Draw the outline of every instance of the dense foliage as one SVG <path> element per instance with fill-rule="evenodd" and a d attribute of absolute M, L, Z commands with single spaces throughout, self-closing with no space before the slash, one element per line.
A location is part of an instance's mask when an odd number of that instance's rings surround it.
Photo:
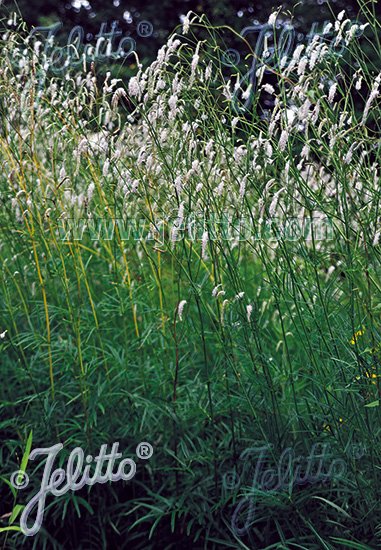
<path fill-rule="evenodd" d="M 381 295 L 379 97 L 381 73 L 370 59 L 380 59 L 379 26 L 371 11 L 363 7 L 365 49 L 356 38 L 358 30 L 342 12 L 334 22 L 336 39 L 345 42 L 346 56 L 337 56 L 320 34 L 272 66 L 271 84 L 259 70 L 256 90 L 232 68 L 228 81 L 218 31 L 192 13 L 185 20 L 180 34 L 171 36 L 147 69 L 140 64 L 127 86 L 110 75 L 100 80 L 95 68 L 69 67 L 65 77 L 49 75 L 41 49 L 10 29 L 3 38 L 0 66 L 0 266 L 0 353 L 2 384 L 0 388 L 1 478 L 1 524 L 4 547 L 65 548 L 374 548 L 381 542 L 380 455 Z M 31 486 L 17 493 L 9 484 L 9 476 L 20 467 L 30 432 L 34 448 L 64 443 L 60 464 L 78 444 L 91 454 L 116 440 L 130 457 L 141 440 L 154 446 L 153 458 L 140 462 L 133 481 L 96 485 L 49 500 L 42 530 L 31 540 L 18 531 L 18 517 L 27 498 L 38 490 L 41 470 L 33 461 L 26 464 Z M 244 454 L 254 447 L 269 446 L 268 464 L 276 464 L 286 447 L 293 447 L 297 455 L 307 456 L 315 444 L 327 445 L 329 460 L 342 459 L 346 475 L 265 491 L 251 484 L 256 463 Z M 239 475 L 239 484 L 225 482 L 231 471 Z M 272 109 L 263 115 L 263 98 L 271 99 Z M 250 111 L 241 108 L 249 97 Z"/>

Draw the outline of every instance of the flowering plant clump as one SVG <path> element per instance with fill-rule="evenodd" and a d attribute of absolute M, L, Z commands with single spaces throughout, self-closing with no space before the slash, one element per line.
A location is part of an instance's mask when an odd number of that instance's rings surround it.
<path fill-rule="evenodd" d="M 101 79 L 95 63 L 69 67 L 63 77 L 50 74 L 42 52 L 29 36 L 25 43 L 15 31 L 5 32 L 0 60 L 0 198 L 0 315 L 3 387 L 0 404 L 8 439 L 18 441 L 21 425 L 41 436 L 41 448 L 65 439 L 88 448 L 111 439 L 128 445 L 142 438 L 155 442 L 155 454 L 125 503 L 122 489 L 109 489 L 110 506 L 93 490 L 89 501 L 77 499 L 76 506 L 87 510 L 76 546 L 94 547 L 100 537 L 117 546 L 130 539 L 137 548 L 146 548 L 155 532 L 164 545 L 201 540 L 211 548 L 239 544 L 230 523 L 234 499 L 222 486 L 223 461 L 235 461 L 250 440 L 271 446 L 276 461 L 281 449 L 299 443 L 307 449 L 318 440 L 328 441 L 340 459 L 353 443 L 373 447 L 372 455 L 347 466 L 345 478 L 257 496 L 255 519 L 239 539 L 244 548 L 297 542 L 311 548 L 380 543 L 380 469 L 373 458 L 381 452 L 379 385 L 381 327 L 380 204 L 380 68 L 369 63 L 378 46 L 379 28 L 364 7 L 366 22 L 352 23 L 342 12 L 333 23 L 336 45 L 345 43 L 345 55 L 336 56 L 319 35 L 294 50 L 288 60 L 259 69 L 252 84 L 245 67 L 227 72 L 217 30 L 191 12 L 146 69 L 137 58 L 137 74 L 126 83 L 108 73 Z M 75 513 L 63 497 L 55 502 L 38 540 L 71 547 L 70 531 L 61 522 L 75 525 Z M 8 464 L 16 460 L 9 447 L 4 455 Z M 273 12 L 268 23 L 274 25 L 281 12 Z M 271 107 L 264 108 L 266 96 L 271 96 Z M 78 220 L 86 221 L 80 236 Z"/>

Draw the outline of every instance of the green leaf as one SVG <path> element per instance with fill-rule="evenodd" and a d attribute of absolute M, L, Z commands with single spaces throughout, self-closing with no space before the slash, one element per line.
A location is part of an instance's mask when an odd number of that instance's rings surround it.
<path fill-rule="evenodd" d="M 371 547 L 370 547 L 365 544 L 356 542 L 341 538 L 333 537 L 331 537 L 331 541 L 332 540 L 339 543 L 343 545 L 347 548 L 349 548 L 357 550 L 372 550 Z"/>
<path fill-rule="evenodd" d="M 24 471 L 25 472 L 29 457 L 31 449 L 33 436 L 33 431 L 31 430 L 27 440 L 26 446 L 21 463 L 20 470 Z"/>
<path fill-rule="evenodd" d="M 10 489 L 12 493 L 13 497 L 17 498 L 16 497 L 16 490 L 13 486 L 8 479 L 2 476 L 0 476 L 0 480 L 7 484 L 7 485 Z"/>
<path fill-rule="evenodd" d="M 0 534 L 1 532 L 12 531 L 21 531 L 21 528 L 17 526 L 8 526 L 10 527 L 0 528 Z"/>
<path fill-rule="evenodd" d="M 9 519 L 9 524 L 15 523 L 14 522 L 21 511 L 25 506 L 24 505 L 16 504 Z"/>
<path fill-rule="evenodd" d="M 351 516 L 344 510 L 333 502 L 326 499 L 322 497 L 317 496 L 313 496 L 312 498 L 320 500 L 331 506 L 344 515 L 348 518 L 351 519 Z"/>
<path fill-rule="evenodd" d="M 365 406 L 365 407 L 370 408 L 376 407 L 379 406 L 379 400 L 375 400 L 377 401 L 374 401 L 366 405 Z"/>
<path fill-rule="evenodd" d="M 94 510 L 88 502 L 87 500 L 81 497 L 77 497 L 78 502 L 92 515 L 94 515 Z"/>

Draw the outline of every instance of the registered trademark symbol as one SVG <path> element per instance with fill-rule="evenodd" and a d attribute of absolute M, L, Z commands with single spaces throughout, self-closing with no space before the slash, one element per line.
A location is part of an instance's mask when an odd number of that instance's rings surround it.
<path fill-rule="evenodd" d="M 13 472 L 10 479 L 10 482 L 14 488 L 21 490 L 25 488 L 29 483 L 29 477 L 26 473 L 21 470 L 16 470 L 18 471 Z"/>
<path fill-rule="evenodd" d="M 146 442 L 142 442 L 137 446 L 136 451 L 136 453 L 138 457 L 138 458 L 146 460 L 150 458 L 153 454 L 153 448 L 151 444 Z"/>
<path fill-rule="evenodd" d="M 357 460 L 361 459 L 365 454 L 366 453 L 366 449 L 365 445 L 363 445 L 359 443 L 360 444 L 352 444 L 349 448 L 347 453 L 352 459 Z"/>
<path fill-rule="evenodd" d="M 139 22 L 137 26 L 137 32 L 138 36 L 145 38 L 150 37 L 153 33 L 153 24 L 148 21 L 143 21 Z"/>
<path fill-rule="evenodd" d="M 238 64 L 240 60 L 240 55 L 238 51 L 232 48 L 227 50 L 223 53 L 222 59 L 222 63 L 227 66 L 234 66 Z"/>
<path fill-rule="evenodd" d="M 237 489 L 240 485 L 240 477 L 237 472 L 234 470 L 230 472 L 225 473 L 223 477 L 223 484 L 226 489 L 230 490 Z"/>

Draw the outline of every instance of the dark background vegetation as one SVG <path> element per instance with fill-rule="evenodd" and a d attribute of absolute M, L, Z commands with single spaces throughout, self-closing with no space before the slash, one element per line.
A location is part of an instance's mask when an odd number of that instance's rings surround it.
<path fill-rule="evenodd" d="M 159 2 L 144 0 L 130 2 L 125 0 L 115 0 L 106 2 L 102 0 L 73 0 L 69 2 L 53 0 L 21 0 L 16 3 L 12 0 L 4 3 L 0 10 L 4 14 L 8 14 L 15 9 L 21 13 L 28 27 L 39 25 L 50 25 L 59 21 L 63 23 L 61 34 L 69 33 L 74 26 L 80 25 L 84 28 L 86 40 L 95 44 L 95 36 L 98 32 L 102 23 L 108 23 L 107 31 L 113 21 L 118 21 L 118 28 L 123 31 L 123 36 L 131 36 L 136 40 L 138 53 L 143 62 L 147 62 L 154 57 L 158 49 L 170 34 L 181 22 L 182 17 L 190 10 L 198 14 L 205 14 L 213 25 L 229 25 L 238 32 L 254 23 L 265 23 L 272 10 L 281 6 L 285 17 L 289 14 L 296 29 L 305 33 L 309 32 L 313 23 L 317 22 L 323 24 L 325 20 L 333 20 L 333 14 L 337 15 L 342 9 L 346 10 L 349 18 L 356 19 L 358 15 L 358 6 L 356 0 L 335 0 L 331 1 L 319 0 L 284 1 L 268 0 L 261 1 L 223 0 L 164 0 Z M 137 28 L 140 21 L 150 21 L 154 28 L 154 34 L 149 38 L 138 37 Z M 132 57 L 129 62 L 134 63 Z M 376 13 L 378 7 L 375 3 Z"/>

